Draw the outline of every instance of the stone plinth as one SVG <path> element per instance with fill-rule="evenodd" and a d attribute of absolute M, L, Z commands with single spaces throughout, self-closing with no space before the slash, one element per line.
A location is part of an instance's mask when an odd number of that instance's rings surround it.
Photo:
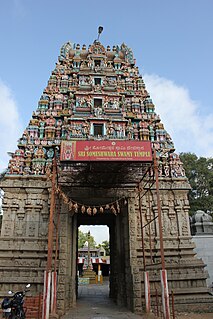
<path fill-rule="evenodd" d="M 209 276 L 207 279 L 207 285 L 210 287 L 212 287 L 213 279 L 213 248 L 212 250 L 213 244 L 213 235 L 197 235 L 192 237 L 192 240 L 195 244 L 196 245 L 195 250 L 196 253 L 198 258 L 202 258 L 206 266 L 206 270 L 208 271 Z"/>
<path fill-rule="evenodd" d="M 83 272 L 83 276 L 81 277 L 85 278 L 89 278 L 89 283 L 91 284 L 95 284 L 96 282 L 96 274 L 93 270 L 89 269 L 85 269 Z"/>

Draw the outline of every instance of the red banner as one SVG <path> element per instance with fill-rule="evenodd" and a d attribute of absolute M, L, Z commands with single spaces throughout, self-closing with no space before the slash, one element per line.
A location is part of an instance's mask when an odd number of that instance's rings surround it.
<path fill-rule="evenodd" d="M 118 140 L 108 141 L 83 141 L 73 140 L 71 141 L 62 141 L 61 146 L 61 153 L 60 160 L 63 161 L 126 161 L 145 161 L 147 162 L 152 161 L 151 141 L 122 141 Z"/>

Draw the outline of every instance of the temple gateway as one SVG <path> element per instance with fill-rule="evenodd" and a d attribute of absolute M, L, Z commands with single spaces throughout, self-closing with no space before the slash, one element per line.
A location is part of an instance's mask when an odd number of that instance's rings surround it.
<path fill-rule="evenodd" d="M 78 229 L 79 225 L 105 225 L 109 226 L 110 244 L 110 295 L 119 305 L 126 305 L 132 312 L 141 313 L 145 311 L 147 282 L 151 304 L 156 289 L 161 293 L 161 272 L 167 270 L 168 292 L 174 291 L 175 307 L 184 311 L 200 309 L 208 310 L 212 303 L 206 284 L 207 275 L 203 261 L 196 257 L 191 239 L 188 213 L 189 205 L 187 194 L 190 187 L 179 157 L 175 152 L 173 141 L 163 125 L 136 65 L 132 50 L 125 44 L 104 47 L 97 39 L 89 48 L 68 42 L 62 46 L 58 60 L 26 129 L 18 141 L 17 149 L 10 159 L 7 171 L 0 182 L 0 187 L 4 190 L 3 209 L 3 216 L 0 239 L 0 293 L 2 297 L 10 289 L 15 291 L 31 282 L 31 300 L 38 300 L 38 296 L 43 295 L 43 313 L 47 310 L 50 296 L 47 290 L 51 283 L 54 302 L 51 310 L 61 315 L 75 305 L 78 296 L 77 277 L 77 251 Z M 50 278 L 53 273 L 53 282 Z"/>

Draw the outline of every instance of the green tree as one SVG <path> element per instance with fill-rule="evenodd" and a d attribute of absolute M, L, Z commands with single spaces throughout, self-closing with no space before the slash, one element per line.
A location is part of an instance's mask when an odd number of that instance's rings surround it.
<path fill-rule="evenodd" d="M 102 243 L 96 246 L 98 248 L 103 247 L 105 249 L 106 255 L 107 256 L 111 255 L 110 254 L 110 250 L 109 241 L 105 240 L 103 241 L 102 242 Z"/>
<path fill-rule="evenodd" d="M 191 186 L 191 189 L 189 193 L 190 211 L 192 213 L 198 210 L 202 210 L 206 212 L 212 212 L 213 208 L 213 158 L 198 157 L 194 154 L 190 153 L 181 153 L 180 158 L 183 163 L 186 173 L 188 179 Z"/>
<path fill-rule="evenodd" d="M 90 234 L 88 237 L 88 232 L 85 233 L 80 230 L 78 230 L 78 248 L 83 248 L 84 245 L 86 241 L 89 241 L 90 245 L 91 248 L 95 248 L 96 247 L 96 243 L 94 237 Z"/>

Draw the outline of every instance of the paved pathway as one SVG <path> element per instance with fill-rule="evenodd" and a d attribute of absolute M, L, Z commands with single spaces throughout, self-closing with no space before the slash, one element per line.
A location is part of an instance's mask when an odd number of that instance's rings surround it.
<path fill-rule="evenodd" d="M 144 319 L 149 317 L 136 315 L 124 308 L 119 307 L 108 297 L 109 293 L 108 282 L 106 282 L 102 285 L 83 285 L 79 286 L 79 295 L 76 308 L 74 308 L 67 314 L 62 318 L 65 319 L 124 319 Z"/>

